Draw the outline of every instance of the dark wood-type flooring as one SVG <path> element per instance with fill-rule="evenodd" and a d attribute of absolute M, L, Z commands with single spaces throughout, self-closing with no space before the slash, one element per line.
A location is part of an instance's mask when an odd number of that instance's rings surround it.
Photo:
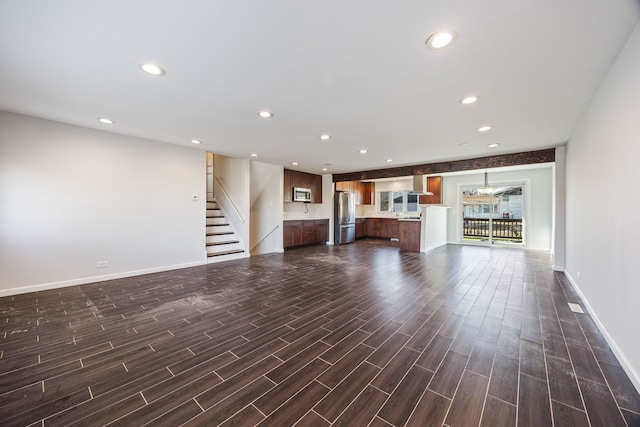
<path fill-rule="evenodd" d="M 423 426 L 640 426 L 640 398 L 589 315 L 572 313 L 567 302 L 581 303 L 563 275 L 551 271 L 549 254 L 512 249 L 448 245 L 426 254 L 400 252 L 394 244 L 367 240 L 339 247 L 316 246 L 218 264 L 2 298 L 0 302 L 0 426 L 34 425 L 39 426 L 179 426 Z"/>

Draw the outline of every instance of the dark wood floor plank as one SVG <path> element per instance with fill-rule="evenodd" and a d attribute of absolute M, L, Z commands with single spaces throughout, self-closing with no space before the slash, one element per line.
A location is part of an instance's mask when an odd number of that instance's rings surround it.
<path fill-rule="evenodd" d="M 385 392 L 391 394 L 404 377 L 420 354 L 416 351 L 405 347 L 386 365 L 372 383 L 376 387 Z"/>
<path fill-rule="evenodd" d="M 263 395 L 274 387 L 274 384 L 265 377 L 260 377 L 254 381 L 240 389 L 230 397 L 222 400 L 216 404 L 202 412 L 184 425 L 200 425 L 204 422 L 205 425 L 218 425 L 230 418 L 248 405 L 253 401 Z M 179 425 L 167 423 L 168 424 L 156 424 L 159 425 Z"/>
<path fill-rule="evenodd" d="M 438 427 L 442 426 L 452 401 L 427 389 L 416 406 L 414 411 L 406 424 L 407 427 Z"/>
<path fill-rule="evenodd" d="M 623 426 L 625 422 L 608 387 L 600 383 L 587 380 L 582 378 L 578 378 L 579 385 L 583 396 L 588 416 L 592 426 Z"/>
<path fill-rule="evenodd" d="M 622 409 L 622 413 L 625 420 L 626 420 L 627 424 L 628 427 L 633 427 L 640 426 L 640 413 L 633 412 Z"/>
<path fill-rule="evenodd" d="M 539 378 L 520 373 L 519 397 L 518 404 L 518 426 L 548 426 L 552 425 L 551 410 L 547 382 Z"/>
<path fill-rule="evenodd" d="M 215 367 L 222 366 L 237 359 L 231 353 L 224 353 L 212 359 L 207 365 L 205 370 L 199 366 L 194 369 L 184 371 L 163 381 L 159 381 L 154 385 L 143 390 L 143 394 L 147 402 L 152 402 L 183 387 L 198 388 L 201 383 L 205 385 L 205 390 L 214 386 L 222 381 L 218 375 L 214 371 Z"/>
<path fill-rule="evenodd" d="M 279 360 L 272 356 L 269 356 L 232 377 L 208 389 L 197 396 L 196 400 L 205 410 L 213 406 L 255 380 L 280 364 Z"/>
<path fill-rule="evenodd" d="M 457 390 L 445 422 L 448 426 L 477 426 L 480 422 L 489 382 L 489 378 L 468 370 L 466 370 L 463 375 Z"/>
<path fill-rule="evenodd" d="M 330 391 L 326 386 L 314 381 L 296 394 L 281 406 L 259 425 L 268 426 L 292 426 L 301 418 L 319 401 Z"/>
<path fill-rule="evenodd" d="M 433 375 L 429 370 L 415 366 L 412 367 L 398 387 L 378 413 L 379 417 L 393 425 L 403 425 L 410 417 L 414 407 L 420 399 Z"/>
<path fill-rule="evenodd" d="M 542 379 L 546 381 L 547 377 L 545 365 L 545 360 L 543 346 L 535 342 L 522 339 L 520 347 L 520 368 L 523 373 Z"/>
<path fill-rule="evenodd" d="M 144 398 L 139 394 L 135 394 L 128 398 L 107 406 L 97 407 L 94 412 L 89 412 L 83 417 L 73 421 L 74 413 L 70 414 L 66 412 L 59 413 L 45 420 L 45 425 L 50 426 L 62 426 L 67 427 L 105 425 L 120 418 L 125 415 L 145 406 Z"/>
<path fill-rule="evenodd" d="M 280 383 L 288 377 L 315 359 L 326 351 L 330 346 L 322 342 L 317 342 L 288 360 L 276 368 L 269 372 L 266 376 L 276 383 Z"/>
<path fill-rule="evenodd" d="M 511 427 L 516 425 L 516 406 L 495 398 L 489 395 L 486 400 L 480 427 Z"/>
<path fill-rule="evenodd" d="M 372 348 L 363 344 L 359 344 L 350 352 L 332 366 L 318 378 L 318 381 L 330 388 L 333 388 L 348 375 L 373 352 Z"/>
<path fill-rule="evenodd" d="M 359 366 L 351 373 L 314 407 L 314 411 L 329 421 L 333 422 L 342 412 L 367 386 L 374 377 L 380 372 L 379 368 L 371 364 L 365 362 Z"/>
<path fill-rule="evenodd" d="M 468 359 L 467 355 L 450 350 L 445 357 L 439 368 L 433 377 L 433 379 L 429 385 L 429 389 L 446 397 L 452 399 L 459 382 L 464 372 Z"/>
<path fill-rule="evenodd" d="M 252 352 L 245 355 L 232 362 L 231 362 L 216 370 L 216 372 L 221 378 L 225 380 L 250 367 L 254 364 L 256 360 L 260 360 L 265 357 L 270 355 L 286 346 L 285 341 L 278 338 L 258 348 Z"/>
<path fill-rule="evenodd" d="M 264 415 L 253 406 L 249 405 L 239 412 L 220 425 L 222 427 L 238 427 L 253 426 L 258 424 L 265 418 Z"/>
<path fill-rule="evenodd" d="M 600 366 L 607 380 L 607 381 L 614 393 L 615 399 L 620 407 L 636 413 L 640 413 L 640 397 L 622 367 L 601 362 Z"/>
<path fill-rule="evenodd" d="M 319 359 L 315 359 L 301 369 L 282 381 L 269 392 L 259 399 L 254 402 L 254 406 L 264 414 L 269 415 L 301 389 L 314 382 L 316 378 L 331 365 Z"/>
<path fill-rule="evenodd" d="M 358 329 L 336 344 L 332 346 L 321 355 L 322 359 L 333 364 L 343 357 L 356 346 L 364 341 L 370 334 Z"/>
<path fill-rule="evenodd" d="M 571 363 L 565 360 L 548 357 L 547 362 L 548 375 L 550 394 L 551 398 L 561 403 L 583 410 L 582 400 L 578 386 L 577 380 Z"/>
<path fill-rule="evenodd" d="M 448 351 L 453 340 L 452 338 L 439 335 L 436 335 L 426 348 L 419 358 L 416 361 L 416 365 L 423 367 L 434 372 L 437 370 Z"/>
<path fill-rule="evenodd" d="M 488 341 L 484 339 L 478 339 L 475 344 L 468 362 L 467 369 L 485 376 L 489 377 L 491 373 L 496 347 L 496 342 Z"/>
<path fill-rule="evenodd" d="M 572 345 L 568 345 L 569 352 L 574 366 L 575 372 L 578 377 L 603 384 L 607 384 L 601 372 L 598 364 L 593 353 L 588 348 Z"/>
<path fill-rule="evenodd" d="M 405 344 L 410 338 L 409 336 L 396 332 L 376 350 L 367 360 L 371 363 L 382 368 L 402 349 Z"/>
<path fill-rule="evenodd" d="M 300 419 L 297 425 L 301 426 L 310 427 L 329 427 L 331 424 L 319 415 L 313 411 L 309 411 L 304 417 Z"/>
<path fill-rule="evenodd" d="M 566 427 L 577 427 L 588 426 L 589 424 L 586 413 L 583 411 L 570 406 L 565 405 L 554 400 L 552 400 L 552 407 L 553 417 L 555 425 Z"/>
<path fill-rule="evenodd" d="M 372 386 L 367 386 L 361 394 L 357 398 L 353 400 L 349 406 L 332 425 L 335 427 L 351 427 L 359 424 L 366 425 L 369 421 L 373 419 L 389 396 Z"/>

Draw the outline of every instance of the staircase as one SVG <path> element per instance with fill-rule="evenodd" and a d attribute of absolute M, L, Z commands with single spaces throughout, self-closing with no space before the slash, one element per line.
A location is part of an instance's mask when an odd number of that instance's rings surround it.
<path fill-rule="evenodd" d="M 215 199 L 207 201 L 206 228 L 206 250 L 208 259 L 208 263 L 225 261 L 244 257 L 244 248 L 222 210 Z"/>

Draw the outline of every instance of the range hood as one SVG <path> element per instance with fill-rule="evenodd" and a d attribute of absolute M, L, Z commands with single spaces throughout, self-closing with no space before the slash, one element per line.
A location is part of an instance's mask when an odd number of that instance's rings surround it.
<path fill-rule="evenodd" d="M 429 195 L 433 195 L 433 193 L 428 191 L 427 190 L 426 181 L 426 177 L 423 175 L 414 175 L 413 178 L 413 188 L 411 192 L 412 194 Z"/>

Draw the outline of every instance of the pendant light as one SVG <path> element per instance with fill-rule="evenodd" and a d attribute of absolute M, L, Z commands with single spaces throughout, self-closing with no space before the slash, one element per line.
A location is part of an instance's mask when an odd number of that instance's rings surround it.
<path fill-rule="evenodd" d="M 496 191 L 496 189 L 492 187 L 489 186 L 488 179 L 488 172 L 489 171 L 485 170 L 484 177 L 484 187 L 480 188 L 477 189 L 477 193 L 485 195 L 489 195 Z"/>

